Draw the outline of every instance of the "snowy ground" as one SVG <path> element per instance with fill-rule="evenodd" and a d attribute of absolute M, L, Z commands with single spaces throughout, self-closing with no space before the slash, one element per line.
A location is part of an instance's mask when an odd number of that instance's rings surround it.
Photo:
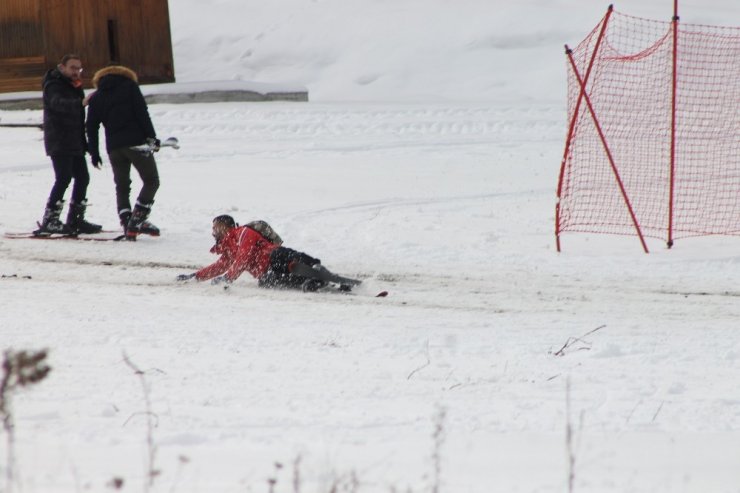
<path fill-rule="evenodd" d="M 150 491 L 199 492 L 268 492 L 275 477 L 274 492 L 567 492 L 566 425 L 574 429 L 575 490 L 593 492 L 736 492 L 740 490 L 740 348 L 737 238 L 703 238 L 679 241 L 671 251 L 655 240 L 646 256 L 636 238 L 564 235 L 562 254 L 556 253 L 553 230 L 555 188 L 564 134 L 564 90 L 541 98 L 491 92 L 454 101 L 451 82 L 431 84 L 438 97 L 423 101 L 374 101 L 383 90 L 353 91 L 339 76 L 315 69 L 316 88 L 302 80 L 317 97 L 310 103 L 153 105 L 150 110 L 160 136 L 178 135 L 182 150 L 163 149 L 158 156 L 162 181 L 152 220 L 163 229 L 163 237 L 130 243 L 0 239 L 0 275 L 0 296 L 2 348 L 50 348 L 50 378 L 15 397 L 18 475 L 13 490 L 27 492 L 103 491 L 115 476 L 125 479 L 124 491 L 147 491 L 146 401 L 138 378 L 124 362 L 124 353 L 145 372 L 154 417 L 155 466 L 162 471 Z M 366 281 L 354 296 L 259 290 L 254 280 L 242 276 L 228 291 L 206 284 L 175 284 L 174 277 L 211 262 L 210 219 L 227 212 L 242 222 L 265 218 L 291 246 L 319 257 L 328 268 Z M 0 232 L 29 229 L 40 216 L 52 179 L 38 129 L 2 129 L 0 135 Z M 92 170 L 89 218 L 112 228 L 116 223 L 111 171 Z M 605 7 L 566 40 L 550 32 L 544 39 L 559 56 L 563 42 L 575 43 L 597 22 Z M 41 112 L 0 112 L 3 122 L 39 121 Z M 172 6 L 176 51 L 183 48 L 183 12 Z M 177 65 L 195 81 L 195 63 L 180 55 Z M 549 80 L 561 85 L 565 65 L 560 58 Z M 398 84 L 394 96 L 408 94 L 414 85 Z M 6 473 L 5 446 L 0 447 L 0 471 Z M 388 299 L 371 297 L 378 290 L 389 290 Z M 729 4 L 716 1 L 720 12 L 729 12 Z M 430 3 L 437 14 L 446 2 Z M 234 2 L 208 2 L 235 9 Z"/>

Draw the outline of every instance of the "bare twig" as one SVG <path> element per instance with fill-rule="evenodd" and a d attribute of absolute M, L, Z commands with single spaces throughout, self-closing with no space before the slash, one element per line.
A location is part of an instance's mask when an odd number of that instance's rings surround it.
<path fill-rule="evenodd" d="M 300 487 L 301 483 L 300 470 L 301 457 L 299 454 L 294 461 L 293 466 L 293 487 L 294 493 L 300 493 Z"/>
<path fill-rule="evenodd" d="M 106 483 L 106 486 L 114 490 L 120 490 L 124 487 L 125 481 L 123 478 L 119 477 L 114 477 Z"/>
<path fill-rule="evenodd" d="M 177 485 L 180 479 L 182 471 L 184 468 L 190 461 L 189 457 L 182 454 L 178 456 L 178 464 L 174 479 L 170 489 L 170 493 L 175 493 Z"/>
<path fill-rule="evenodd" d="M 6 435 L 7 446 L 6 483 L 7 492 L 10 492 L 12 487 L 14 466 L 14 439 L 12 414 L 10 408 L 10 392 L 11 386 L 10 381 L 13 371 L 10 361 L 10 352 L 6 351 L 3 363 L 3 376 L 0 382 L 0 415 Z"/>
<path fill-rule="evenodd" d="M 573 429 L 571 419 L 570 392 L 570 376 L 566 380 L 566 448 L 568 472 L 568 493 L 573 493 L 574 489 L 575 469 L 575 457 L 573 441 Z"/>
<path fill-rule="evenodd" d="M 276 485 L 278 481 L 278 475 L 280 471 L 283 467 L 283 464 L 279 462 L 274 462 L 274 468 L 275 468 L 273 477 L 267 479 L 269 489 L 269 493 L 274 493 Z"/>
<path fill-rule="evenodd" d="M 340 475 L 334 478 L 328 491 L 328 493 L 355 493 L 359 492 L 360 482 L 354 470 L 349 473 Z"/>
<path fill-rule="evenodd" d="M 631 418 L 638 406 L 642 403 L 642 399 L 640 399 L 635 405 L 630 412 L 626 419 L 625 423 L 629 423 L 629 422 Z"/>
<path fill-rule="evenodd" d="M 568 349 L 574 344 L 579 342 L 584 344 L 585 346 L 580 347 L 576 350 L 590 350 L 591 346 L 590 342 L 584 340 L 584 338 L 592 334 L 605 327 L 607 325 L 602 325 L 594 329 L 593 329 L 579 337 L 569 337 L 563 346 L 557 351 L 553 354 L 556 356 L 564 356 L 566 349 Z"/>
<path fill-rule="evenodd" d="M 430 365 L 431 363 L 429 352 L 429 342 L 427 339 L 425 349 L 426 359 L 426 363 L 415 369 L 407 376 L 407 380 L 410 380 L 413 375 L 419 371 Z"/>
<path fill-rule="evenodd" d="M 123 426 L 135 415 L 143 414 L 147 416 L 147 430 L 146 441 L 148 453 L 148 468 L 147 472 L 148 480 L 145 485 L 145 492 L 148 492 L 154 481 L 155 477 L 159 475 L 161 471 L 155 469 L 155 461 L 157 449 L 154 439 L 154 429 L 157 425 L 158 417 L 151 409 L 150 388 L 145 376 L 145 372 L 139 369 L 129 358 L 125 352 L 123 352 L 123 359 L 125 363 L 134 373 L 139 379 L 142 388 L 145 405 L 145 412 L 135 413 L 127 419 Z"/>
<path fill-rule="evenodd" d="M 136 412 L 131 414 L 125 421 L 122 426 L 124 427 L 134 418 L 142 415 L 147 416 L 155 420 L 154 427 L 158 427 L 158 415 L 155 413 L 150 412 L 146 411 L 142 411 L 140 412 Z"/>
<path fill-rule="evenodd" d="M 20 387 L 28 387 L 41 381 L 48 376 L 51 369 L 45 362 L 48 352 L 44 350 L 34 352 L 24 351 L 15 352 L 6 349 L 2 366 L 3 373 L 0 379 L 0 418 L 7 436 L 7 448 L 6 493 L 11 493 L 14 480 L 15 462 L 14 446 L 15 440 L 13 414 L 11 408 L 11 394 Z"/>
<path fill-rule="evenodd" d="M 655 421 L 658 415 L 661 411 L 665 402 L 666 401 L 662 401 L 659 406 L 654 415 L 652 419 L 652 422 L 656 422 Z"/>
<path fill-rule="evenodd" d="M 434 447 L 432 455 L 433 469 L 434 478 L 431 493 L 440 493 L 441 475 L 441 449 L 444 442 L 445 434 L 445 427 L 446 409 L 440 406 L 435 421 L 435 426 L 433 434 Z"/>

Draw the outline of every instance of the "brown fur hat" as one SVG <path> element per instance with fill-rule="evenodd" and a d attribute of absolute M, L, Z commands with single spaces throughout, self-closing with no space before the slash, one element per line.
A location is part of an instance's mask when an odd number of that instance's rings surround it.
<path fill-rule="evenodd" d="M 95 72 L 92 81 L 94 87 L 97 88 L 101 78 L 108 75 L 118 75 L 126 77 L 138 83 L 138 78 L 136 73 L 132 70 L 127 67 L 120 65 L 115 65 L 106 67 Z"/>

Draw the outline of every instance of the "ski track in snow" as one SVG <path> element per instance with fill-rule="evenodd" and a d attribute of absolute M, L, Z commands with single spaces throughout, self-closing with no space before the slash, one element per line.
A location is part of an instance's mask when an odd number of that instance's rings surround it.
<path fill-rule="evenodd" d="M 289 465 L 300 455 L 306 491 L 328 491 L 331 480 L 356 472 L 366 492 L 428 487 L 435 414 L 446 409 L 443 479 L 446 491 L 562 491 L 564 476 L 565 381 L 569 379 L 583 462 L 578 477 L 595 491 L 672 491 L 681 480 L 668 471 L 678 462 L 698 484 L 729 484 L 738 478 L 730 458 L 740 425 L 740 399 L 734 382 L 740 359 L 736 322 L 740 315 L 734 271 L 738 262 L 731 239 L 686 240 L 669 251 L 651 241 L 652 255 L 643 255 L 635 238 L 563 237 L 564 253 L 556 255 L 552 228 L 555 186 L 562 151 L 563 109 L 555 106 L 438 105 L 220 104 L 153 105 L 150 109 L 160 136 L 179 136 L 182 150 L 163 149 L 157 156 L 163 181 L 152 218 L 164 235 L 134 243 L 18 240 L 0 239 L 1 273 L 0 286 L 4 347 L 50 347 L 54 370 L 49 381 L 18 398 L 19 463 L 29 491 L 75 491 L 76 477 L 98 489 L 117 474 L 141 483 L 144 425 L 140 384 L 122 362 L 122 351 L 143 368 L 151 384 L 161 488 L 171 485 L 175 491 L 261 491 L 277 460 Z M 176 284 L 174 277 L 212 262 L 210 220 L 224 211 L 241 221 L 268 219 L 289 245 L 317 256 L 334 272 L 364 279 L 357 296 L 262 290 L 246 274 L 226 290 L 204 283 Z M 52 177 L 36 129 L 15 129 L 0 140 L 3 152 L 15 157 L 0 168 L 1 229 L 20 231 L 37 221 Z M 89 218 L 108 227 L 116 224 L 110 169 L 92 170 Z M 3 112 L 3 120 L 40 118 L 39 112 Z M 285 470 L 278 486 L 291 492 Z M 385 299 L 371 297 L 381 289 L 391 292 Z M 573 338 L 563 357 L 554 354 Z M 33 463 L 47 466 L 35 475 Z"/>

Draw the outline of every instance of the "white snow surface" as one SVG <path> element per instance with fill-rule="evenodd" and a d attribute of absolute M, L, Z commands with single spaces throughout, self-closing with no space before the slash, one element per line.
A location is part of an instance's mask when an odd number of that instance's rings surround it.
<path fill-rule="evenodd" d="M 173 0 L 170 5 L 178 82 L 208 85 L 208 81 L 239 80 L 308 87 L 311 103 L 225 103 L 149 106 L 159 137 L 179 136 L 181 150 L 163 149 L 157 156 L 162 183 L 151 218 L 163 235 L 130 243 L 0 239 L 0 348 L 50 350 L 48 379 L 12 395 L 16 442 L 14 479 L 7 485 L 8 445 L 0 445 L 0 490 L 30 492 L 111 491 L 114 477 L 124 479 L 124 491 L 321 493 L 336 492 L 737 492 L 740 487 L 740 305 L 738 240 L 727 236 L 681 240 L 669 251 L 661 241 L 650 241 L 647 256 L 636 238 L 565 234 L 562 253 L 556 253 L 554 234 L 555 193 L 565 131 L 565 43 L 576 45 L 605 14 L 607 3 L 578 0 L 464 0 L 279 0 Z M 212 262 L 210 221 L 225 212 L 242 222 L 266 219 L 290 246 L 319 257 L 330 270 L 364 279 L 354 296 L 262 290 L 245 274 L 227 290 L 207 283 L 175 283 L 175 276 Z M 39 218 L 54 177 L 37 128 L 1 128 L 0 139 L 0 232 L 30 230 Z M 111 170 L 91 170 L 88 219 L 112 229 L 117 225 Z M 731 0 L 682 1 L 681 22 L 740 26 L 740 12 Z M 673 2 L 630 0 L 614 6 L 620 12 L 665 20 L 672 16 Z M 39 122 L 40 111 L 0 111 L 2 122 Z M 148 485 L 149 455 L 160 474 Z M 137 376 L 124 361 L 124 354 L 145 373 Z M 155 424 L 150 448 L 147 442 L 147 418 Z M 132 198 L 141 185 L 134 177 Z"/>

